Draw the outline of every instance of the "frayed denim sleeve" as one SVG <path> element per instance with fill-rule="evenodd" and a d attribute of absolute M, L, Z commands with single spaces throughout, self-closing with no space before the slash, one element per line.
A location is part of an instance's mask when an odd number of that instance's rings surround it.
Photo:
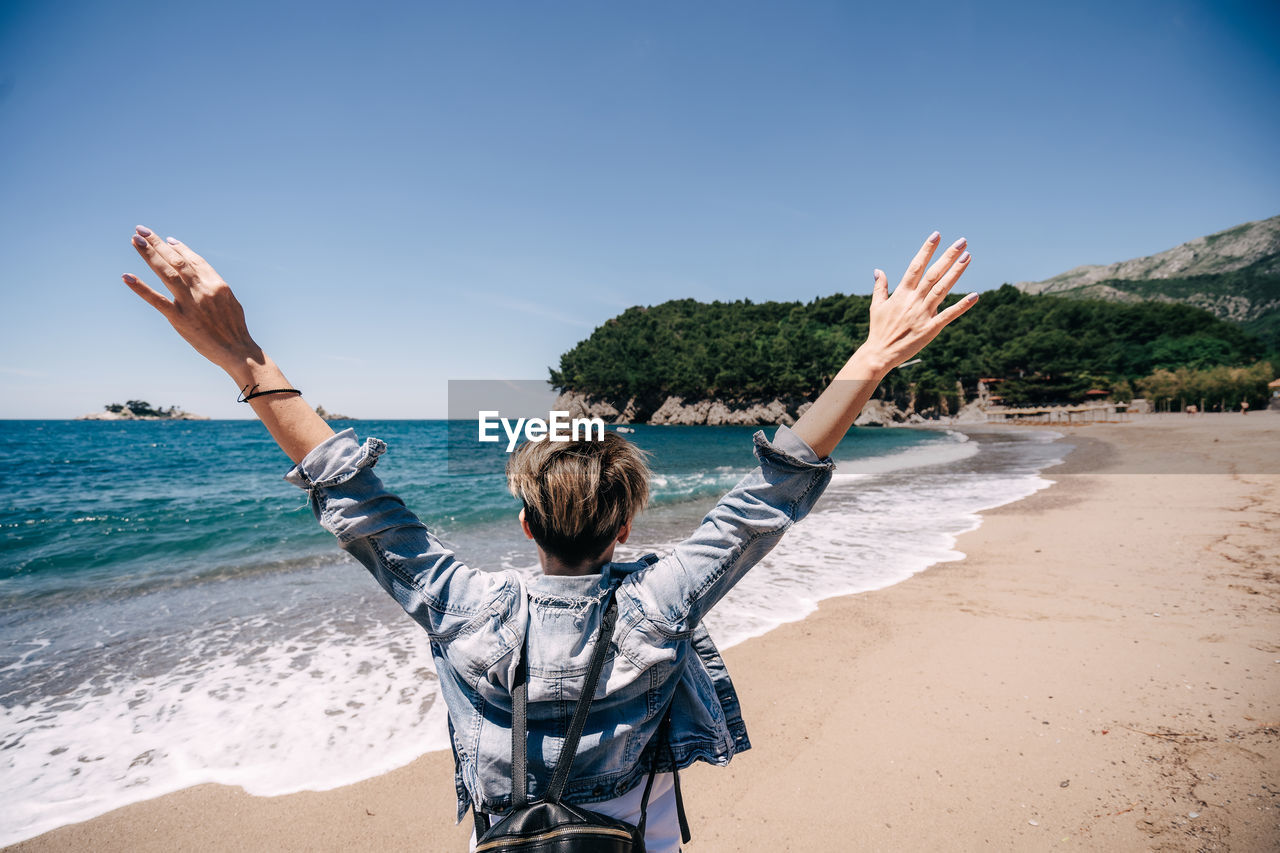
<path fill-rule="evenodd" d="M 636 576 L 631 589 L 642 601 L 646 613 L 667 630 L 678 634 L 693 630 L 709 610 L 778 542 L 789 528 L 808 513 L 829 484 L 834 464 L 829 458 L 820 460 L 811 448 L 788 428 L 781 425 L 770 443 L 762 431 L 754 434 L 755 453 L 760 463 L 717 503 L 694 533 L 670 553 Z"/>
<path fill-rule="evenodd" d="M 321 525 L 338 537 L 340 546 L 363 564 L 386 591 L 437 641 L 448 641 L 476 617 L 491 612 L 503 597 L 506 577 L 473 570 L 460 562 L 371 470 L 388 447 L 375 437 L 358 444 L 353 429 L 346 429 L 321 443 L 284 476 L 287 481 L 310 492 L 312 510 Z"/>

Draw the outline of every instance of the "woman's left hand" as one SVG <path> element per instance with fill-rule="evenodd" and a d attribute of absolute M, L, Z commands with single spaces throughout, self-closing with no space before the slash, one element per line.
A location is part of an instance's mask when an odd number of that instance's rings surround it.
<path fill-rule="evenodd" d="M 139 225 L 131 239 L 134 247 L 172 295 L 172 299 L 167 298 L 131 274 L 125 274 L 122 279 L 132 290 L 163 315 L 177 332 L 200 354 L 235 377 L 244 373 L 247 364 L 264 362 L 263 352 L 248 331 L 243 309 L 230 288 L 205 259 L 173 237 L 164 242 L 148 228 Z"/>
<path fill-rule="evenodd" d="M 887 276 L 882 270 L 875 269 L 868 338 L 860 349 L 887 370 L 896 367 L 915 355 L 937 336 L 940 331 L 976 304 L 978 293 L 972 293 L 945 309 L 939 310 L 944 300 L 969 266 L 971 258 L 965 238 L 954 241 L 931 267 L 929 263 L 940 242 L 940 234 L 935 231 L 926 240 L 910 263 L 898 285 L 890 295 Z"/>

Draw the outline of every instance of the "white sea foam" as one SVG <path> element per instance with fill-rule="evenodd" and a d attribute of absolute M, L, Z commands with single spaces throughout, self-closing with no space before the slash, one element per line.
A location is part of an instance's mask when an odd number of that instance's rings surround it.
<path fill-rule="evenodd" d="M 332 788 L 393 770 L 429 750 L 447 748 L 444 706 L 440 703 L 426 635 L 404 618 L 364 626 L 358 634 L 321 628 L 288 641 L 245 648 L 232 633 L 204 637 L 177 666 L 155 677 L 89 680 L 59 697 L 0 709 L 5 748 L 0 755 L 0 846 L 134 802 L 204 782 L 240 785 L 251 794 L 268 795 Z M 238 632 L 255 626 L 237 625 L 229 631 Z"/>
<path fill-rule="evenodd" d="M 732 486 L 743 472 L 730 466 L 719 466 L 709 470 L 683 474 L 655 474 L 649 482 L 655 496 L 663 500 L 677 499 L 705 492 L 717 488 L 726 489 Z"/>
<path fill-rule="evenodd" d="M 971 457 L 979 453 L 979 446 L 961 433 L 948 433 L 952 441 L 914 446 L 895 453 L 839 463 L 838 472 L 833 475 L 833 483 L 840 483 L 875 475 L 922 467 L 951 464 Z"/>
<path fill-rule="evenodd" d="M 0 706 L 0 845 L 10 844 L 65 824 L 86 819 L 126 804 L 204 782 L 240 785 L 256 796 L 328 789 L 385 773 L 428 751 L 448 748 L 445 716 L 425 634 L 376 589 L 367 600 L 282 628 L 267 617 L 218 621 L 164 647 L 181 649 L 159 666 L 126 669 L 108 665 L 113 648 L 98 648 L 104 664 L 53 694 Z M 1016 442 L 965 441 L 958 435 L 873 459 L 843 464 L 817 509 L 732 591 L 707 620 L 722 648 L 764 633 L 782 623 L 802 619 L 825 598 L 886 587 L 941 561 L 960 559 L 955 537 L 979 525 L 979 511 L 1019 499 L 1050 484 L 1037 473 L 1062 453 L 1043 444 L 1054 436 L 1028 432 Z M 732 483 L 741 472 L 725 468 L 662 483 L 663 490 L 694 492 Z M 18 677 L 45 646 L 35 638 L 26 650 L 13 650 L 2 674 Z M 349 564 L 323 567 L 312 581 L 329 584 L 333 573 L 363 571 Z M 530 573 L 535 569 L 513 551 L 503 563 Z M 621 555 L 664 547 L 652 544 Z"/>
<path fill-rule="evenodd" d="M 1034 474 L 983 475 L 974 474 L 939 474 L 914 489 L 899 485 L 876 485 L 875 478 L 860 474 L 834 480 L 818 509 L 790 531 L 777 547 L 728 594 L 706 620 L 716 640 L 726 647 L 763 634 L 782 623 L 800 620 L 815 610 L 822 599 L 885 588 L 939 563 L 962 559 L 964 554 L 955 549 L 956 537 L 981 525 L 980 512 L 1020 499 L 1052 484 Z"/>

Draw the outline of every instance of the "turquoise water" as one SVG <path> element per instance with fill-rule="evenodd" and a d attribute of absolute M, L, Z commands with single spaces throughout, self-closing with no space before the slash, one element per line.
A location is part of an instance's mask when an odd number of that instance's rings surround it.
<path fill-rule="evenodd" d="M 0 845 L 137 800 L 205 781 L 239 784 L 258 795 L 330 787 L 385 772 L 447 742 L 425 636 L 314 521 L 304 493 L 281 480 L 289 462 L 257 422 L 139 422 L 9 421 L 0 423 L 0 684 Z M 965 436 L 941 430 L 855 429 L 836 452 L 839 472 L 817 509 L 725 601 L 708 622 L 718 642 L 728 645 L 810 612 L 822 598 L 890 585 L 938 561 L 957 558 L 953 536 L 977 525 L 976 511 L 1024 496 L 1045 484 L 1037 472 L 1062 454 L 1040 434 Z M 460 475 L 445 466 L 447 424 L 440 421 L 361 421 L 352 425 L 389 443 L 378 473 L 470 565 L 535 572 L 536 553 L 514 522 L 518 507 L 498 473 Z M 654 454 L 653 504 L 638 522 L 623 559 L 651 550 L 661 552 L 690 532 L 715 499 L 753 465 L 750 427 L 640 427 L 629 438 Z"/>
<path fill-rule="evenodd" d="M 135 593 L 156 586 L 171 586 L 262 571 L 285 570 L 333 550 L 333 541 L 304 509 L 305 494 L 281 480 L 290 463 L 257 422 L 149 422 L 0 421 L 0 464 L 11 484 L 0 499 L 0 602 L 8 615 L 29 603 Z M 391 446 L 378 471 L 435 532 L 463 546 L 476 565 L 497 567 L 520 552 L 534 553 L 509 523 L 519 506 L 506 492 L 502 474 L 450 476 L 444 465 L 447 421 L 369 421 L 358 423 L 360 436 L 377 435 Z M 753 464 L 749 427 L 640 427 L 629 438 L 654 454 L 656 475 L 653 502 L 658 508 L 719 493 Z M 837 457 L 877 456 L 940 440 L 938 434 L 898 430 L 862 430 L 842 447 Z M 510 535 L 492 536 L 499 522 Z"/>

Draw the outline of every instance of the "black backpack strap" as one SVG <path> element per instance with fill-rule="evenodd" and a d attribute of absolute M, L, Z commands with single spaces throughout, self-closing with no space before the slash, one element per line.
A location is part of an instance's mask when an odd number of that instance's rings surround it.
<path fill-rule="evenodd" d="M 516 669 L 514 682 L 512 688 L 512 808 L 521 808 L 528 804 L 527 778 L 527 708 L 528 686 L 527 667 L 524 647 L 522 647 Z"/>
<path fill-rule="evenodd" d="M 683 843 L 688 844 L 692 838 L 685 813 L 679 780 L 679 774 L 670 740 L 670 728 L 674 694 L 668 705 L 662 722 L 655 736 L 655 740 L 665 745 L 672 768 L 678 819 Z M 647 810 L 653 785 L 657 774 L 658 761 L 655 749 L 650 771 L 642 798 L 640 820 L 637 828 L 639 837 L 644 839 L 647 820 Z"/>
<path fill-rule="evenodd" d="M 474 808 L 473 805 L 472 810 L 474 820 L 475 832 L 477 841 L 483 838 L 484 834 L 488 832 L 490 825 L 488 816 Z"/>
<path fill-rule="evenodd" d="M 651 792 L 657 774 L 656 761 L 652 766 L 646 782 L 642 798 L 640 819 L 637 825 L 637 832 L 638 838 L 645 838 L 647 819 L 647 809 L 650 798 Z"/>
<path fill-rule="evenodd" d="M 640 819 L 637 826 L 638 836 L 643 839 L 645 835 L 647 822 L 647 811 L 652 789 L 657 773 L 658 763 L 655 749 L 651 759 L 651 769 L 647 779 L 642 798 Z M 653 743 L 656 744 L 668 736 L 668 731 L 670 720 L 671 708 L 674 698 L 674 694 L 668 703 L 665 713 L 656 733 Z"/>
<path fill-rule="evenodd" d="M 512 808 L 523 808 L 528 804 L 527 715 L 528 682 L 526 656 L 527 636 L 526 643 L 522 644 L 511 690 L 512 700 L 512 751 L 511 755 L 512 775 Z M 477 840 L 491 827 L 489 816 L 476 809 L 472 808 Z"/>
<path fill-rule="evenodd" d="M 668 753 L 672 762 L 674 787 L 676 800 L 678 819 L 683 843 L 688 844 L 692 838 L 684 807 L 679 778 L 679 772 L 676 766 L 674 752 L 669 740 L 667 744 Z"/>
<path fill-rule="evenodd" d="M 559 803 L 568 779 L 602 669 L 616 623 L 617 609 L 615 596 L 616 584 L 608 591 L 594 651 L 572 719 L 564 741 L 559 760 L 545 798 L 546 802 Z M 521 750 L 527 749 L 527 744 L 522 744 Z M 527 701 L 527 685 L 525 691 L 525 701 Z"/>

